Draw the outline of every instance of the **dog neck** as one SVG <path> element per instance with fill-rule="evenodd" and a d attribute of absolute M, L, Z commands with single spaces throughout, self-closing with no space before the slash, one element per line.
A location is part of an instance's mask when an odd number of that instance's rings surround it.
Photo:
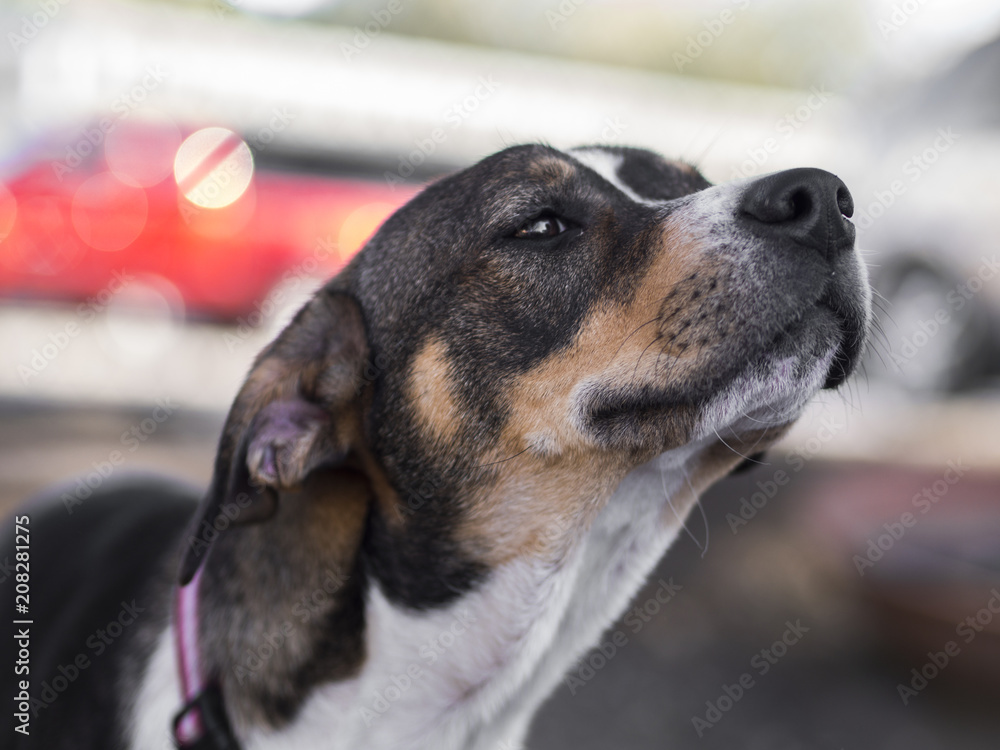
<path fill-rule="evenodd" d="M 568 670 L 598 641 L 602 632 L 618 617 L 676 535 L 696 498 L 689 481 L 698 447 L 690 445 L 659 457 L 628 474 L 588 528 L 559 558 L 516 558 L 493 570 L 477 589 L 444 607 L 419 613 L 392 603 L 372 581 L 365 600 L 365 661 L 354 676 L 323 683 L 312 689 L 294 718 L 279 729 L 262 729 L 258 712 L 242 710 L 246 703 L 227 693 L 227 703 L 237 707 L 232 718 L 246 750 L 274 750 L 285 747 L 345 749 L 418 748 L 508 750 L 520 747 L 535 711 L 559 684 Z M 153 656 L 137 701 L 133 749 L 157 746 L 176 706 L 178 691 L 173 641 L 166 631 Z"/>
<path fill-rule="evenodd" d="M 630 474 L 606 504 L 588 531 L 558 560 L 534 558 L 516 559 L 494 570 L 477 590 L 444 608 L 419 614 L 393 605 L 375 585 L 367 600 L 367 660 L 357 679 L 319 689 L 304 708 L 300 722 L 287 730 L 287 746 L 308 747 L 311 736 L 326 738 L 324 747 L 364 748 L 474 748 L 478 750 L 499 750 L 519 748 L 535 710 L 622 611 L 674 537 L 693 501 L 683 460 L 693 452 L 687 447 L 682 455 L 665 455 Z"/>

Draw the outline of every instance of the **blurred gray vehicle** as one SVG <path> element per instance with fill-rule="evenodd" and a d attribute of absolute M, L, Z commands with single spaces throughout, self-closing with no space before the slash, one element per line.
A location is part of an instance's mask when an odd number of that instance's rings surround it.
<path fill-rule="evenodd" d="M 883 298 L 877 303 L 884 336 L 878 334 L 865 368 L 872 377 L 886 377 L 915 393 L 958 393 L 997 384 L 1000 373 L 1000 155 L 1000 39 L 974 50 L 946 73 L 910 92 L 882 117 L 880 130 L 873 138 L 867 180 L 854 191 L 860 248 L 867 250 L 873 284 Z"/>

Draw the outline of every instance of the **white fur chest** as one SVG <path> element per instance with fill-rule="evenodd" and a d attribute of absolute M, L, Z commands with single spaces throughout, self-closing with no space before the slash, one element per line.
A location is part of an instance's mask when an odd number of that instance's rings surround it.
<path fill-rule="evenodd" d="M 480 589 L 444 609 L 425 613 L 406 612 L 389 603 L 377 588 L 372 591 L 367 608 L 368 659 L 358 678 L 325 686 L 312 694 L 294 723 L 279 731 L 250 730 L 245 736 L 245 750 L 311 750 L 390 750 L 513 750 L 520 747 L 536 708 L 625 608 L 679 530 L 695 496 L 686 483 L 687 460 L 699 450 L 694 445 L 659 457 L 629 474 L 570 554 L 559 565 L 521 558 L 495 571 Z M 173 639 L 163 633 L 136 701 L 133 750 L 170 747 L 166 729 L 178 704 Z"/>
<path fill-rule="evenodd" d="M 344 749 L 512 750 L 521 747 L 532 716 L 565 674 L 622 612 L 678 532 L 695 496 L 686 483 L 686 461 L 698 452 L 698 446 L 688 446 L 643 465 L 628 476 L 572 552 L 558 567 L 522 559 L 495 571 L 481 589 L 444 610 L 420 614 L 401 612 L 376 591 L 371 598 L 368 612 L 369 660 L 347 696 L 342 685 L 318 692 L 308 704 L 295 728 L 252 744 L 253 750 L 318 747 Z"/>

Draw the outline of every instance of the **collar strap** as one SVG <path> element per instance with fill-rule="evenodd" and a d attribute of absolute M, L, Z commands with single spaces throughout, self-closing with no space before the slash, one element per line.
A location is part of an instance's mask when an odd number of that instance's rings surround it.
<path fill-rule="evenodd" d="M 202 571 L 200 567 L 190 581 L 177 589 L 174 613 L 174 626 L 178 667 L 184 704 L 174 719 L 173 734 L 175 745 L 181 750 L 239 750 L 239 745 L 233 735 L 219 685 L 206 683 L 201 663 L 198 639 L 198 609 L 199 587 Z"/>

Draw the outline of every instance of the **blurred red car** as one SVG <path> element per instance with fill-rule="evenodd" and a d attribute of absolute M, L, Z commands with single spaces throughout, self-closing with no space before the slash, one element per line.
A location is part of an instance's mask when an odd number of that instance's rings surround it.
<path fill-rule="evenodd" d="M 218 127 L 182 134 L 174 125 L 103 120 L 61 145 L 50 161 L 35 158 L 30 167 L 0 183 L 0 298 L 81 301 L 115 290 L 123 274 L 174 288 L 187 316 L 228 322 L 251 314 L 288 277 L 329 278 L 354 254 L 387 216 L 417 191 L 414 186 L 269 168 L 238 135 Z"/>

